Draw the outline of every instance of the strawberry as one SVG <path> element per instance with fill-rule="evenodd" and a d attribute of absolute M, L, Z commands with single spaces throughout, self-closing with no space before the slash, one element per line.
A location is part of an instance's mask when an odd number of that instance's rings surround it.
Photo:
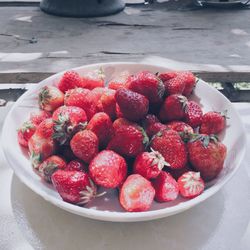
<path fill-rule="evenodd" d="M 195 86 L 196 82 L 196 78 L 192 72 L 186 71 L 181 71 L 179 72 L 165 72 L 159 75 L 159 78 L 164 82 L 167 92 L 171 94 L 178 94 L 176 93 L 182 94 L 185 96 L 190 96 Z"/>
<path fill-rule="evenodd" d="M 120 108 L 118 104 L 116 102 L 116 116 L 117 118 L 121 118 L 124 117 L 123 113 L 122 113 Z"/>
<path fill-rule="evenodd" d="M 143 119 L 142 123 L 144 128 L 146 129 L 151 125 L 160 121 L 159 120 L 154 114 L 147 114 L 145 118 Z"/>
<path fill-rule="evenodd" d="M 28 142 L 29 140 L 35 132 L 36 130 L 36 126 L 31 121 L 27 121 L 22 124 L 22 125 L 18 130 L 18 141 L 20 145 L 27 148 L 28 146 Z"/>
<path fill-rule="evenodd" d="M 200 133 L 209 135 L 212 134 L 217 134 L 221 132 L 225 127 L 226 119 L 226 112 L 208 112 L 202 116 L 202 120 L 200 128 Z"/>
<path fill-rule="evenodd" d="M 62 106 L 55 110 L 52 116 L 53 119 L 55 124 L 54 127 L 54 131 L 53 138 L 57 140 L 60 144 L 60 145 L 67 144 L 74 134 L 79 131 L 85 128 L 87 124 L 87 117 L 85 111 L 81 108 L 73 106 Z"/>
<path fill-rule="evenodd" d="M 96 70 L 88 72 L 82 76 L 82 86 L 85 88 L 89 89 L 93 89 L 97 87 L 104 87 L 104 81 L 105 77 L 104 73 L 102 69 L 98 69 L 100 70 Z"/>
<path fill-rule="evenodd" d="M 120 118 L 116 119 L 113 123 L 113 127 L 115 132 L 121 127 L 123 126 L 127 126 L 130 125 L 135 127 L 136 128 L 140 128 L 140 126 L 136 123 L 130 121 L 124 118 Z"/>
<path fill-rule="evenodd" d="M 133 174 L 129 176 L 128 177 L 122 186 L 120 191 L 119 198 L 121 206 L 127 211 L 132 212 L 136 212 L 145 211 L 149 210 L 153 202 L 154 197 L 155 195 L 155 191 L 150 182 L 139 174 Z"/>
<path fill-rule="evenodd" d="M 152 137 L 156 134 L 162 130 L 164 130 L 168 127 L 166 125 L 159 122 L 157 122 L 149 126 L 146 130 L 147 135 L 151 138 Z"/>
<path fill-rule="evenodd" d="M 105 92 L 106 90 L 103 88 L 96 88 L 92 90 L 85 96 L 85 98 L 83 106 L 89 121 L 93 116 L 94 114 L 98 112 L 98 103 L 101 97 Z"/>
<path fill-rule="evenodd" d="M 122 126 L 115 131 L 115 134 L 109 143 L 107 149 L 113 150 L 114 151 L 122 155 L 123 156 L 131 157 L 135 157 L 140 153 L 144 151 L 148 144 L 149 140 L 144 130 L 140 126 L 136 127 L 132 125 L 127 125 L 129 126 Z"/>
<path fill-rule="evenodd" d="M 204 182 L 200 176 L 200 173 L 198 172 L 189 171 L 185 173 L 180 177 L 179 176 L 178 182 L 180 194 L 185 198 L 189 198 L 190 199 L 196 197 L 201 194 L 204 190 L 205 186 Z"/>
<path fill-rule="evenodd" d="M 53 86 L 44 86 L 40 91 L 38 96 L 39 100 L 38 99 L 39 105 L 39 106 L 42 110 L 49 111 L 53 111 L 62 105 L 63 105 L 64 101 L 64 94 L 57 88 Z"/>
<path fill-rule="evenodd" d="M 56 155 L 52 155 L 46 159 L 40 164 L 38 169 L 40 174 L 41 174 L 42 178 L 47 182 L 51 183 L 51 177 L 53 173 L 59 169 L 64 169 L 66 168 L 66 164 L 65 160 L 60 157 Z"/>
<path fill-rule="evenodd" d="M 79 171 L 77 171 L 57 170 L 52 176 L 51 178 L 53 185 L 60 195 L 64 201 L 82 206 L 88 203 L 96 197 L 103 195 L 101 194 L 97 195 L 97 188 L 93 182 L 87 174 L 83 172 Z"/>
<path fill-rule="evenodd" d="M 58 84 L 58 87 L 64 94 L 67 90 L 76 88 L 78 87 L 82 87 L 83 86 L 81 77 L 80 76 L 76 71 L 71 70 L 64 73 L 61 79 Z"/>
<path fill-rule="evenodd" d="M 114 132 L 113 126 L 112 122 L 110 118 L 106 113 L 102 112 L 98 113 L 97 113 L 92 117 L 87 126 L 86 129 L 90 130 L 96 134 L 99 140 L 99 145 L 102 147 L 106 146 L 110 140 Z"/>
<path fill-rule="evenodd" d="M 119 186 L 125 179 L 127 175 L 127 166 L 126 162 L 123 157 L 119 155 L 113 151 L 109 150 L 104 150 L 99 153 L 95 157 L 91 162 L 89 166 L 89 172 L 91 177 L 96 184 L 103 187 L 108 188 L 115 188 Z"/>
<path fill-rule="evenodd" d="M 152 150 L 152 152 L 144 152 L 138 155 L 135 160 L 133 167 L 133 173 L 138 174 L 139 174 L 145 178 L 148 179 L 155 178 L 159 175 L 161 171 L 164 167 L 166 165 L 168 165 L 163 157 L 159 152 Z"/>
<path fill-rule="evenodd" d="M 127 83 L 130 78 L 129 72 L 128 71 L 124 71 L 122 72 L 118 75 L 114 77 L 110 80 L 108 84 L 108 88 L 115 90 L 119 89 L 120 88 L 127 88 Z"/>
<path fill-rule="evenodd" d="M 178 183 L 176 181 L 170 174 L 163 171 L 158 175 L 158 176 L 156 179 L 152 180 L 152 184 L 155 190 L 155 200 L 158 202 L 163 202 L 172 201 L 176 199 L 178 195 L 179 191 Z"/>
<path fill-rule="evenodd" d="M 32 112 L 30 115 L 30 121 L 36 126 L 37 126 L 43 121 L 46 119 L 51 117 L 51 114 L 49 112 L 42 110 L 37 110 L 39 111 Z"/>
<path fill-rule="evenodd" d="M 183 91 L 183 95 L 188 97 L 189 96 L 192 94 L 193 90 L 195 88 L 196 82 L 196 78 L 195 76 L 192 72 L 188 71 L 184 72 L 186 71 L 180 73 L 182 77 L 184 82 L 185 82 L 185 87 Z"/>
<path fill-rule="evenodd" d="M 90 92 L 90 90 L 82 88 L 75 88 L 73 89 L 67 90 L 64 97 L 64 104 L 67 106 L 74 106 L 79 107 L 84 109 L 85 100 L 85 96 Z"/>
<path fill-rule="evenodd" d="M 166 168 L 165 171 L 171 174 L 172 177 L 176 180 L 178 180 L 179 177 L 186 172 L 190 171 L 192 170 L 191 166 L 187 163 L 183 168 L 177 169 Z"/>
<path fill-rule="evenodd" d="M 166 123 L 166 126 L 170 129 L 172 129 L 178 132 L 185 132 L 192 133 L 194 132 L 192 127 L 186 123 L 182 121 L 172 121 L 168 123 Z"/>
<path fill-rule="evenodd" d="M 160 110 L 159 116 L 162 121 L 164 122 L 168 121 L 179 120 L 183 119 L 185 114 L 184 112 L 187 102 L 187 98 L 181 95 L 175 94 L 173 95 L 171 95 L 166 98 Z"/>
<path fill-rule="evenodd" d="M 180 135 L 184 142 L 187 142 L 189 140 L 190 134 L 194 133 L 193 128 L 191 126 L 184 122 L 180 121 L 173 121 L 166 124 L 166 126 L 170 129 L 172 129 L 178 132 L 179 132 Z"/>
<path fill-rule="evenodd" d="M 111 89 L 105 89 L 104 93 L 103 93 L 98 101 L 97 106 L 97 111 L 100 112 L 104 112 L 108 114 L 112 120 L 115 119 L 116 115 L 116 110 L 115 91 Z"/>
<path fill-rule="evenodd" d="M 48 138 L 52 138 L 54 132 L 53 127 L 54 127 L 54 123 L 52 118 L 48 118 L 46 119 L 42 122 L 39 125 L 36 130 L 36 134 L 41 137 L 46 139 Z"/>
<path fill-rule="evenodd" d="M 219 142 L 216 136 L 211 136 L 199 134 L 193 134 L 193 138 L 188 142 L 187 147 L 189 156 L 189 160 L 195 170 L 200 172 L 201 176 L 205 181 L 209 181 L 215 178 L 222 170 L 227 151 L 226 147 L 223 143 Z"/>
<path fill-rule="evenodd" d="M 152 149 L 159 152 L 164 158 L 166 162 L 170 165 L 169 167 L 174 169 L 183 168 L 187 162 L 187 153 L 185 145 L 177 131 L 171 130 L 166 129 L 161 131 L 155 135 L 152 139 L 150 144 Z"/>
<path fill-rule="evenodd" d="M 198 103 L 197 103 L 194 101 L 188 101 L 188 102 L 185 109 L 185 122 L 190 125 L 190 126 L 194 128 L 199 126 L 200 125 L 202 121 L 202 117 L 203 113 L 201 108 Z"/>
<path fill-rule="evenodd" d="M 167 71 L 169 72 L 165 72 L 160 74 L 159 75 L 158 77 L 164 82 L 176 77 L 178 73 L 179 72 L 171 71 Z"/>
<path fill-rule="evenodd" d="M 92 131 L 88 130 L 84 130 L 75 134 L 71 140 L 70 143 L 71 148 L 76 157 L 77 157 L 87 163 L 88 163 L 95 157 L 98 152 L 98 148 L 99 144 L 98 138 Z"/>
<path fill-rule="evenodd" d="M 167 95 L 180 94 L 182 94 L 184 90 L 185 86 L 185 82 L 183 80 L 182 76 L 177 75 L 177 76 L 168 80 L 162 82 L 164 83 Z"/>
<path fill-rule="evenodd" d="M 65 170 L 71 171 L 75 170 L 77 171 L 81 171 L 86 173 L 87 171 L 87 167 L 82 161 L 75 159 L 76 160 L 72 160 L 66 165 Z"/>
<path fill-rule="evenodd" d="M 35 132 L 28 142 L 28 146 L 30 154 L 30 158 L 32 163 L 32 165 L 36 170 L 42 162 L 47 158 L 55 153 L 56 149 L 56 145 L 54 141 L 51 137 L 45 138 L 40 136 L 36 133 Z"/>
<path fill-rule="evenodd" d="M 163 83 L 162 80 L 155 75 L 147 71 L 141 71 L 131 77 L 128 88 L 133 91 L 143 95 L 148 99 L 150 103 L 156 103 L 161 102 L 162 99 L 165 91 L 165 88 Z"/>
<path fill-rule="evenodd" d="M 138 93 L 131 91 L 127 89 L 118 89 L 116 92 L 115 97 L 116 101 L 118 104 L 124 117 L 132 121 L 138 121 L 143 118 L 147 114 L 149 106 L 149 102 L 147 98 L 144 96 Z"/>

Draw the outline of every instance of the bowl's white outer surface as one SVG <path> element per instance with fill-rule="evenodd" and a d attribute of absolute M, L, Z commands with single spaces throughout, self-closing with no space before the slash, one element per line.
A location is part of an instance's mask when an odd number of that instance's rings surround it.
<path fill-rule="evenodd" d="M 2 133 L 2 140 L 4 152 L 7 160 L 20 180 L 35 192 L 41 196 L 46 200 L 59 207 L 72 213 L 98 220 L 122 222 L 141 221 L 151 220 L 168 216 L 182 212 L 198 204 L 214 194 L 231 178 L 239 167 L 244 155 L 246 146 L 246 134 L 239 115 L 232 105 L 231 102 L 218 91 L 200 79 L 197 85 L 193 98 L 201 104 L 205 112 L 211 110 L 221 111 L 228 110 L 228 116 L 226 133 L 222 134 L 220 138 L 227 147 L 228 151 L 223 171 L 217 178 L 207 185 L 206 190 L 199 196 L 190 200 L 186 200 L 179 198 L 177 201 L 168 203 L 154 203 L 150 211 L 133 213 L 124 212 L 120 206 L 117 198 L 114 198 L 116 191 L 109 191 L 108 196 L 87 207 L 80 207 L 64 202 L 53 188 L 41 181 L 39 176 L 33 171 L 26 152 L 20 147 L 17 141 L 17 128 L 28 118 L 31 111 L 38 108 L 37 99 L 37 93 L 42 86 L 56 84 L 64 72 L 61 72 L 44 80 L 22 95 L 13 106 L 8 115 L 5 121 Z M 127 70 L 131 73 L 135 73 L 141 70 L 149 70 L 153 72 L 162 72 L 168 70 L 167 68 L 145 64 L 121 62 L 122 63 L 109 63 L 89 65 L 73 69 L 80 74 L 96 69 L 102 68 L 107 76 L 107 80 L 121 71 Z"/>

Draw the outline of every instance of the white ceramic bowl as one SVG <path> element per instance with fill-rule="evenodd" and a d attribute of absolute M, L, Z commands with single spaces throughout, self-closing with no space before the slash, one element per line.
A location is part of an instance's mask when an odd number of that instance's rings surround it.
<path fill-rule="evenodd" d="M 17 141 L 17 128 L 28 118 L 29 114 L 32 110 L 38 109 L 37 98 L 37 94 L 40 88 L 46 85 L 52 85 L 57 83 L 64 72 L 61 72 L 48 78 L 38 84 L 24 94 L 15 104 L 10 111 L 7 117 L 3 128 L 2 139 L 4 151 L 7 160 L 20 180 L 35 192 L 51 203 L 70 212 L 83 216 L 99 220 L 127 222 L 134 221 L 144 221 L 169 216 L 186 210 L 198 204 L 214 194 L 231 178 L 239 167 L 245 152 L 246 138 L 244 128 L 238 114 L 228 99 L 218 91 L 200 79 L 194 93 L 192 98 L 199 102 L 202 106 L 204 111 L 214 110 L 219 111 L 228 110 L 228 116 L 231 118 L 227 120 L 227 127 L 226 132 L 220 135 L 220 138 L 227 147 L 228 151 L 227 156 L 223 170 L 217 178 L 208 184 L 204 192 L 199 196 L 190 200 L 179 198 L 173 202 L 159 203 L 154 202 L 150 211 L 144 212 L 125 212 L 120 206 L 117 197 L 117 190 L 108 190 L 107 195 L 96 199 L 86 207 L 81 207 L 64 202 L 52 186 L 44 183 L 32 168 L 27 156 L 27 152 L 20 147 Z M 131 73 L 135 73 L 141 70 L 148 70 L 154 72 L 162 72 L 168 70 L 167 68 L 149 65 L 134 63 L 108 63 L 104 64 L 99 64 L 84 66 L 75 69 L 80 75 L 92 70 L 102 67 L 108 79 L 123 70 L 127 70 Z"/>

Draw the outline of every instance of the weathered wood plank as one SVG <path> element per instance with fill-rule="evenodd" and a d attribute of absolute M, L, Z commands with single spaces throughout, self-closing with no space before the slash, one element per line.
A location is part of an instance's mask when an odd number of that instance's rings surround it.
<path fill-rule="evenodd" d="M 147 6 L 141 5 L 132 5 L 128 7 L 120 14 L 106 17 L 78 19 L 53 17 L 42 13 L 38 7 L 0 7 L 0 72 L 4 73 L 9 72 L 33 72 L 44 73 L 57 72 L 84 64 L 111 61 L 140 61 L 149 56 L 157 56 L 177 61 L 198 64 L 205 64 L 218 65 L 232 72 L 229 65 L 244 65 L 249 67 L 250 49 L 250 27 L 248 22 L 250 15 L 250 11 L 238 10 L 215 10 L 207 9 L 180 11 L 169 11 L 174 0 L 167 3 Z"/>

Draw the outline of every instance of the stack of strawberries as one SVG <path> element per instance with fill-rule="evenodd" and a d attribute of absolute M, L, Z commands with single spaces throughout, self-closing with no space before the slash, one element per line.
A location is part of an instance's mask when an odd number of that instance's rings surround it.
<path fill-rule="evenodd" d="M 202 193 L 205 187 L 204 183 L 213 179 L 219 174 L 222 169 L 226 155 L 226 146 L 219 142 L 217 135 L 225 128 L 226 113 L 212 111 L 204 114 L 200 106 L 197 102 L 187 99 L 192 93 L 196 83 L 196 77 L 190 72 L 164 72 L 155 74 L 144 70 L 132 76 L 126 70 L 106 84 L 105 88 L 104 74 L 100 69 L 81 76 L 75 71 L 66 72 L 56 86 L 44 86 L 38 94 L 40 110 L 31 114 L 29 120 L 25 122 L 18 131 L 18 140 L 20 145 L 28 148 L 32 164 L 45 182 L 52 183 L 64 201 L 79 205 L 84 205 L 102 194 L 98 193 L 98 187 L 119 189 L 119 200 L 122 207 L 127 211 L 132 212 L 145 211 L 151 208 L 153 200 L 160 202 L 174 201 L 180 195 L 185 198 L 193 198 Z"/>

